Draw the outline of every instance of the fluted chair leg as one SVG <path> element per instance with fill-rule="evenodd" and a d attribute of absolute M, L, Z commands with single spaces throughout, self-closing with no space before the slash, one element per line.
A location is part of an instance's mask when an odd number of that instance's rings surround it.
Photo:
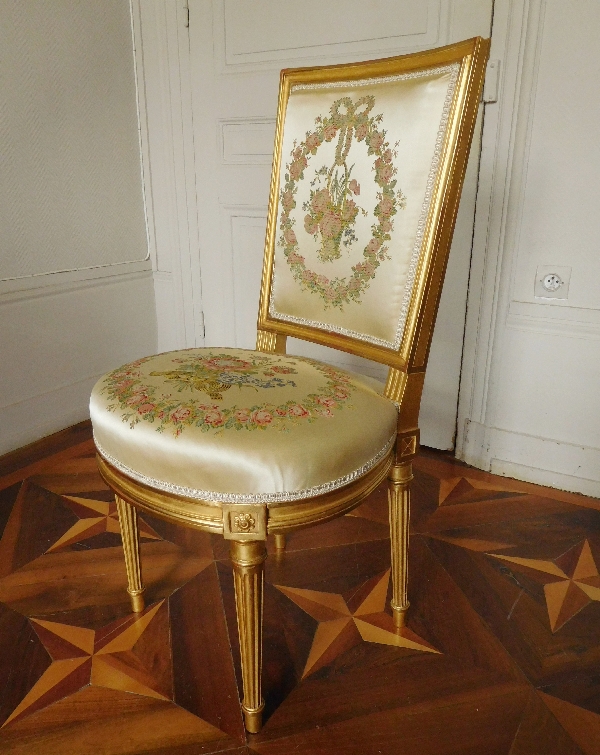
<path fill-rule="evenodd" d="M 262 713 L 264 706 L 264 700 L 262 696 L 262 641 L 264 564 L 266 557 L 265 541 L 240 541 L 232 540 L 230 553 L 233 566 L 237 620 L 240 644 L 243 690 L 242 708 L 244 715 L 246 729 L 251 733 L 257 733 L 262 728 Z"/>
<path fill-rule="evenodd" d="M 407 462 L 392 467 L 388 478 L 389 484 L 388 492 L 390 527 L 392 575 L 393 592 L 391 604 L 395 626 L 400 629 L 405 625 L 406 615 L 409 605 L 407 592 L 408 576 L 408 555 L 410 508 L 410 483 L 413 478 L 411 462 Z"/>
<path fill-rule="evenodd" d="M 138 520 L 138 514 L 135 508 L 119 497 L 115 496 L 119 518 L 120 527 L 125 559 L 129 593 L 133 612 L 138 613 L 144 610 L 145 604 L 143 595 L 145 590 L 142 580 Z"/>

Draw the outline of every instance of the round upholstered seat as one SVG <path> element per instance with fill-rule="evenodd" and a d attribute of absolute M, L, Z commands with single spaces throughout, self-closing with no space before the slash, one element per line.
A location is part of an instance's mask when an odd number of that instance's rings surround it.
<path fill-rule="evenodd" d="M 92 393 L 90 408 L 97 451 L 112 465 L 135 480 L 156 489 L 198 499 L 222 502 L 274 502 L 307 498 L 341 487 L 366 473 L 387 454 L 396 437 L 397 407 L 380 393 L 369 379 L 308 358 L 227 348 L 196 348 L 143 358 L 119 368 L 99 379 Z"/>

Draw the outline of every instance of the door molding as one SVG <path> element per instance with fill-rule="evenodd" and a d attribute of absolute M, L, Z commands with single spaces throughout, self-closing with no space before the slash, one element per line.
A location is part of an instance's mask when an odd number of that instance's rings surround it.
<path fill-rule="evenodd" d="M 475 219 L 472 264 L 469 289 L 458 418 L 456 456 L 478 467 L 489 469 L 490 460 L 480 433 L 466 433 L 470 422 L 492 429 L 496 419 L 494 415 L 494 387 L 491 381 L 495 361 L 501 357 L 503 333 L 509 312 L 511 283 L 521 222 L 521 210 L 525 184 L 544 17 L 545 0 L 496 0 L 490 58 L 502 60 L 502 78 L 498 102 L 485 105 L 485 111 L 477 204 Z"/>
<path fill-rule="evenodd" d="M 349 55 L 355 60 L 397 55 L 399 47 L 405 52 L 412 52 L 441 45 L 447 36 L 450 24 L 451 4 L 442 0 L 414 0 L 414 7 L 421 19 L 411 28 L 371 39 L 368 31 L 362 35 L 351 34 L 345 38 L 342 32 L 335 41 L 308 42 L 315 30 L 295 29 L 295 40 L 286 40 L 284 33 L 276 49 L 266 42 L 251 49 L 242 49 L 248 42 L 245 32 L 244 19 L 237 5 L 234 17 L 229 14 L 227 6 L 237 0 L 214 0 L 213 30 L 215 45 L 215 58 L 220 74 L 234 74 L 263 71 L 279 71 L 283 66 L 288 67 L 319 64 L 324 61 L 347 60 Z M 281 6 L 279 0 L 270 0 L 272 7 L 267 7 L 269 0 L 261 0 L 248 6 L 253 14 L 262 13 L 264 17 L 277 18 L 280 24 Z M 331 18 L 323 23 L 329 35 L 333 32 Z M 333 18 L 336 12 L 334 6 L 329 6 Z M 323 4 L 312 0 L 315 6 L 323 8 Z M 310 9 L 306 16 L 315 19 Z M 352 8 L 345 7 L 348 13 L 352 14 Z M 394 21 L 401 24 L 401 18 L 397 17 Z M 240 27 L 235 29 L 235 22 L 239 22 Z M 233 27 L 228 26 L 233 21 Z"/>
<path fill-rule="evenodd" d="M 162 0 L 133 0 L 134 16 L 136 69 L 138 74 L 141 121 L 145 142 L 143 157 L 148 189 L 147 210 L 159 329 L 158 351 L 203 345 L 204 338 L 199 251 L 199 242 L 192 99 L 187 9 L 184 0 L 169 3 Z"/>

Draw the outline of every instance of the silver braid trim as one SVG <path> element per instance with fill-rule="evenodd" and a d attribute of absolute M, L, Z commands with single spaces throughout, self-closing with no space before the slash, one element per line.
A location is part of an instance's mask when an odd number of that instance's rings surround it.
<path fill-rule="evenodd" d="M 236 494 L 196 489 L 177 485 L 149 477 L 132 469 L 121 462 L 101 447 L 94 434 L 94 442 L 98 453 L 110 464 L 127 476 L 140 483 L 167 493 L 208 502 L 221 503 L 266 503 L 290 502 L 315 497 L 345 486 L 368 473 L 372 469 L 390 452 L 396 440 L 395 432 L 383 448 L 371 459 L 365 464 L 348 474 L 326 483 L 309 488 L 286 492 L 255 494 Z"/>

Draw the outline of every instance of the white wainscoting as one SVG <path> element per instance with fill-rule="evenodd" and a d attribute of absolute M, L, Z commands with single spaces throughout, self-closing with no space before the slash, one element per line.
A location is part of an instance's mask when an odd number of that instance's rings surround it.
<path fill-rule="evenodd" d="M 57 4 L 37 3 L 25 10 L 17 4 L 7 3 L 2 8 L 3 55 L 11 64 L 4 66 L 0 131 L 3 156 L 0 177 L 0 291 L 44 285 L 49 274 L 74 273 L 148 260 L 148 250 L 141 165 L 130 0 L 116 0 L 109 4 L 65 2 Z"/>
<path fill-rule="evenodd" d="M 0 455 L 88 417 L 88 403 L 91 387 L 103 373 L 133 359 L 155 352 L 157 335 L 151 260 L 157 258 L 153 223 L 147 224 L 145 214 L 153 215 L 144 88 L 137 86 L 135 71 L 140 79 L 140 4 L 123 0 L 111 4 L 63 3 L 57 9 L 44 2 L 26 12 L 18 7 L 13 24 L 23 39 L 11 47 L 12 74 L 23 73 L 13 94 L 16 109 L 25 109 L 38 102 L 57 116 L 42 124 L 28 123 L 32 157 L 40 156 L 12 177 L 22 193 L 29 185 L 36 187 L 28 202 L 21 198 L 17 214 L 27 216 L 27 233 L 11 252 L 28 244 L 21 268 L 4 267 L 5 279 L 0 285 Z M 20 133 L 13 128 L 3 147 L 26 163 L 29 155 L 20 142 Z M 50 71 L 52 87 L 44 87 L 44 78 Z M 86 96 L 73 97 L 82 85 Z M 48 24 L 41 23 L 49 13 Z"/>
<path fill-rule="evenodd" d="M 594 34 L 600 20 L 600 7 L 589 0 L 568 6 L 558 0 L 496 0 L 491 57 L 503 60 L 499 102 L 486 108 L 459 412 L 457 455 L 471 464 L 501 474 L 591 495 L 600 495 L 600 399 L 597 388 L 600 367 L 598 294 L 590 282 L 598 277 L 599 264 L 595 240 L 600 232 L 600 217 L 587 206 L 596 193 L 600 159 L 590 119 L 597 123 L 599 108 L 598 75 L 591 75 L 591 68 L 598 69 Z M 541 264 L 573 267 L 568 301 L 535 299 L 534 292 L 535 267 Z"/>
<path fill-rule="evenodd" d="M 223 238 L 226 250 L 231 259 L 233 289 L 231 303 L 234 318 L 235 346 L 242 348 L 255 349 L 257 324 L 256 316 L 248 317 L 249 312 L 258 313 L 258 308 L 264 249 L 267 208 L 242 205 L 222 205 L 223 223 Z"/>
<path fill-rule="evenodd" d="M 569 443 L 490 427 L 474 422 L 466 422 L 467 445 L 471 451 L 470 463 L 480 468 L 488 470 L 495 474 L 592 496 L 600 497 L 600 448 Z"/>
<path fill-rule="evenodd" d="M 432 47 L 439 43 L 441 27 L 448 24 L 449 4 L 436 0 L 404 0 L 400 12 L 394 12 L 392 4 L 381 4 L 376 7 L 358 0 L 324 3 L 319 0 L 306 0 L 301 7 L 276 0 L 255 0 L 251 3 L 240 3 L 235 0 L 216 0 L 214 18 L 215 54 L 222 73 L 285 67 L 292 63 L 301 65 L 303 60 L 317 58 L 326 54 L 327 58 L 367 55 L 374 57 L 398 54 L 398 50 Z"/>
<path fill-rule="evenodd" d="M 89 394 L 94 383 L 105 372 L 126 362 L 156 351 L 156 321 L 151 271 L 56 285 L 4 296 L 0 302 L 0 352 L 2 356 L 0 367 L 0 455 L 88 417 Z"/>
<path fill-rule="evenodd" d="M 221 160 L 224 165 L 271 165 L 273 157 L 273 148 L 275 129 L 275 119 L 269 118 L 234 118 L 236 119 L 219 120 L 221 152 Z"/>

